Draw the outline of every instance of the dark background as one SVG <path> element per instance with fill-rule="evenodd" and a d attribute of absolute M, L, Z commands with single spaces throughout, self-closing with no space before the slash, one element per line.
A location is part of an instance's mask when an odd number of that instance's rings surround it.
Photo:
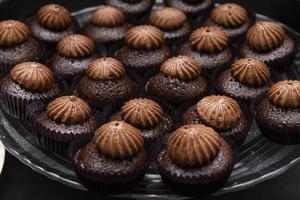
<path fill-rule="evenodd" d="M 54 200 L 69 199 L 75 200 L 84 199 L 109 199 L 107 198 L 93 195 L 89 193 L 72 189 L 57 182 L 51 180 L 35 172 L 11 156 L 7 154 L 4 169 L 0 179 L 0 200 L 22 200 L 26 199 L 35 200 Z M 300 200 L 300 192 L 299 188 L 300 180 L 300 166 L 296 166 L 284 174 L 246 190 L 208 199 L 237 200 L 253 200 L 257 199 L 292 200 Z M 234 1 L 231 2 L 237 2 L 251 10 L 269 16 L 290 26 L 300 32 L 300 24 L 298 21 L 300 18 L 300 1 L 296 0 L 246 0 Z M 0 19 L 17 18 L 23 18 L 33 13 L 40 6 L 46 3 L 53 2 L 61 3 L 73 11 L 86 7 L 98 5 L 102 1 L 90 0 L 47 1 L 41 0 L 13 0 L 3 3 L 0 7 Z M 227 2 L 225 1 L 217 1 L 220 2 Z"/>

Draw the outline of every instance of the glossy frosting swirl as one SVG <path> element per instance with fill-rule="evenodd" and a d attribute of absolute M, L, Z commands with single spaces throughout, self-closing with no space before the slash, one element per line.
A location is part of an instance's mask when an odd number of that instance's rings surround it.
<path fill-rule="evenodd" d="M 164 7 L 166 8 L 163 8 L 153 11 L 150 16 L 150 24 L 151 24 L 161 29 L 172 30 L 182 27 L 187 20 L 185 13 L 175 8 L 168 7 Z"/>
<path fill-rule="evenodd" d="M 229 40 L 228 39 L 227 35 L 223 31 L 218 28 L 214 27 L 203 27 L 197 29 L 193 32 L 192 33 L 189 39 L 189 42 L 193 48 L 200 52 L 213 54 L 221 51 L 225 49 L 228 45 Z"/>
<path fill-rule="evenodd" d="M 156 49 L 160 48 L 164 43 L 164 34 L 157 28 L 153 26 L 149 25 L 140 25 L 129 29 L 125 37 L 125 41 L 126 45 L 132 48 L 139 49 L 153 50 Z"/>
<path fill-rule="evenodd" d="M 23 87 L 29 90 L 36 91 L 44 91 L 52 87 L 54 82 L 54 76 L 50 69 L 42 64 L 35 62 L 22 62 L 24 63 L 17 64 L 10 72 L 10 76 L 12 80 L 22 87 Z"/>
<path fill-rule="evenodd" d="M 239 123 L 241 116 L 242 113 L 240 108 L 237 102 L 231 98 L 226 96 L 219 96 L 211 95 L 213 96 L 209 96 L 205 97 L 197 103 L 197 111 L 200 117 L 204 122 L 207 125 L 217 129 L 226 130 L 230 129 L 234 127 Z"/>
<path fill-rule="evenodd" d="M 26 41 L 28 38 L 30 34 L 30 30 L 29 30 L 28 26 L 21 22 L 16 20 L 5 20 L 0 22 L 0 46 L 8 46 L 8 47 L 20 44 Z"/>
<path fill-rule="evenodd" d="M 257 51 L 260 52 L 266 52 L 270 51 L 279 46 L 282 44 L 285 38 L 285 32 L 283 28 L 275 22 L 262 21 L 256 23 L 249 29 L 247 33 L 246 38 L 248 44 L 252 49 Z"/>
<path fill-rule="evenodd" d="M 187 81 L 192 80 L 196 78 L 200 75 L 201 71 L 201 67 L 196 60 L 187 56 L 185 56 L 179 55 L 181 56 L 173 57 L 167 60 L 161 65 L 160 72 L 161 72 L 167 76 L 175 77 L 176 78 Z"/>
<path fill-rule="evenodd" d="M 56 4 L 49 4 L 44 6 L 39 9 L 36 15 L 38 22 L 44 27 L 50 29 L 58 30 L 62 30 L 67 28 L 71 22 L 72 19 L 70 13 L 67 9 L 60 5 Z"/>
<path fill-rule="evenodd" d="M 240 82 L 246 85 L 251 86 L 260 86 L 264 84 L 270 80 L 270 73 L 269 69 L 265 64 L 265 63 L 258 59 L 250 58 L 244 58 L 242 59 L 236 60 L 231 66 L 231 72 L 233 77 Z"/>
<path fill-rule="evenodd" d="M 124 76 L 125 74 L 125 69 L 122 63 L 116 59 L 115 58 L 107 57 L 101 57 L 103 58 L 96 59 L 91 62 L 88 67 L 86 71 L 86 73 L 87 77 L 93 80 L 105 80 L 118 79 Z"/>
<path fill-rule="evenodd" d="M 96 25 L 99 26 L 110 27 L 114 27 L 122 25 L 125 21 L 125 17 L 122 11 L 114 7 L 110 6 L 102 6 L 95 12 L 94 12 L 91 18 L 91 22 Z"/>
<path fill-rule="evenodd" d="M 213 21 L 217 24 L 226 27 L 236 27 L 240 26 L 245 23 L 248 17 L 247 15 L 247 11 L 242 7 L 241 6 L 234 3 L 226 3 L 218 6 L 211 12 L 210 16 Z"/>
<path fill-rule="evenodd" d="M 140 130 L 125 122 L 121 121 L 112 121 L 105 124 L 95 131 L 95 135 L 93 139 L 94 144 L 95 144 L 98 151 L 105 155 L 115 159 L 123 159 L 132 158 L 142 150 L 144 146 L 143 138 Z"/>
<path fill-rule="evenodd" d="M 283 80 L 285 81 L 280 81 L 276 83 L 270 88 L 269 89 L 267 94 L 269 98 L 269 99 L 274 105 L 287 108 L 300 108 L 300 81 L 298 80 Z"/>
<path fill-rule="evenodd" d="M 77 58 L 81 58 L 86 57 L 90 55 L 94 52 L 95 48 L 95 46 L 92 40 L 85 36 L 77 34 L 73 34 L 68 36 L 67 36 L 60 40 L 58 44 L 57 49 L 58 53 L 66 57 Z"/>
<path fill-rule="evenodd" d="M 78 124 L 83 122 L 90 118 L 91 114 L 91 109 L 88 104 L 83 100 L 75 96 L 62 96 L 58 98 L 57 98 L 50 103 L 49 104 L 46 109 L 49 118 L 57 123 L 66 124 Z"/>
<path fill-rule="evenodd" d="M 221 142 L 221 138 L 218 133 L 215 132 L 212 128 L 199 124 L 195 125 L 186 125 L 179 128 L 173 132 L 167 143 L 167 151 L 170 158 L 174 163 L 180 166 L 188 168 L 193 168 L 200 167 L 204 166 L 214 160 L 218 154 L 220 150 Z"/>
<path fill-rule="evenodd" d="M 153 101 L 149 99 L 143 98 L 139 98 L 137 99 L 133 99 L 127 102 L 122 106 L 121 110 L 121 114 L 124 120 L 129 123 L 137 127 L 142 128 L 151 128 L 159 124 L 164 115 L 163 109 L 160 106 L 160 105 Z"/>

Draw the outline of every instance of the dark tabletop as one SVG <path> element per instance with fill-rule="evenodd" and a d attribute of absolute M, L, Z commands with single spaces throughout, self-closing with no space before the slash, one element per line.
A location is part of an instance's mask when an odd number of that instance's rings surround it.
<path fill-rule="evenodd" d="M 7 154 L 4 169 L 0 179 L 0 200 L 51 200 L 69 199 L 73 200 L 86 199 L 109 199 L 98 196 L 82 191 L 75 190 L 49 179 L 44 176 L 37 173 L 11 156 Z M 288 200 L 300 200 L 300 165 L 294 167 L 284 174 L 246 190 L 208 199 L 237 200 L 257 200 L 261 199 Z M 237 2 L 256 12 L 264 14 L 289 25 L 300 32 L 300 25 L 298 21 L 300 18 L 300 1 L 296 0 L 288 0 L 284 1 L 280 0 L 234 0 Z M 34 12 L 35 9 L 46 2 L 58 2 L 63 4 L 73 11 L 81 8 L 99 4 L 102 1 L 96 0 L 79 0 L 57 1 L 33 0 L 12 0 L 0 5 L 0 19 L 15 18 L 20 18 Z"/>

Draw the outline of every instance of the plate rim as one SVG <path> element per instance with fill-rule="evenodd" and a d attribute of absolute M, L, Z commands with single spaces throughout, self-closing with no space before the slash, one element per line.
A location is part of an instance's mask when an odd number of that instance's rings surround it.
<path fill-rule="evenodd" d="M 1 141 L 0 139 L 0 176 L 3 169 L 5 160 L 5 148 L 2 142 Z"/>

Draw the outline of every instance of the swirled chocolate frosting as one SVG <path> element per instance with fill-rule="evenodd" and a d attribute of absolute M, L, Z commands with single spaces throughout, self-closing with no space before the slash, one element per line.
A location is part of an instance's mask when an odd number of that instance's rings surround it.
<path fill-rule="evenodd" d="M 20 44 L 26 41 L 30 35 L 30 31 L 27 25 L 26 25 L 22 22 L 15 20 L 5 20 L 0 22 L 0 46 L 7 46 L 9 47 Z"/>
<path fill-rule="evenodd" d="M 122 25 L 125 21 L 125 17 L 122 11 L 114 7 L 110 6 L 102 6 L 95 12 L 94 12 L 91 18 L 91 22 L 96 25 L 99 26 L 110 27 L 114 27 Z"/>

